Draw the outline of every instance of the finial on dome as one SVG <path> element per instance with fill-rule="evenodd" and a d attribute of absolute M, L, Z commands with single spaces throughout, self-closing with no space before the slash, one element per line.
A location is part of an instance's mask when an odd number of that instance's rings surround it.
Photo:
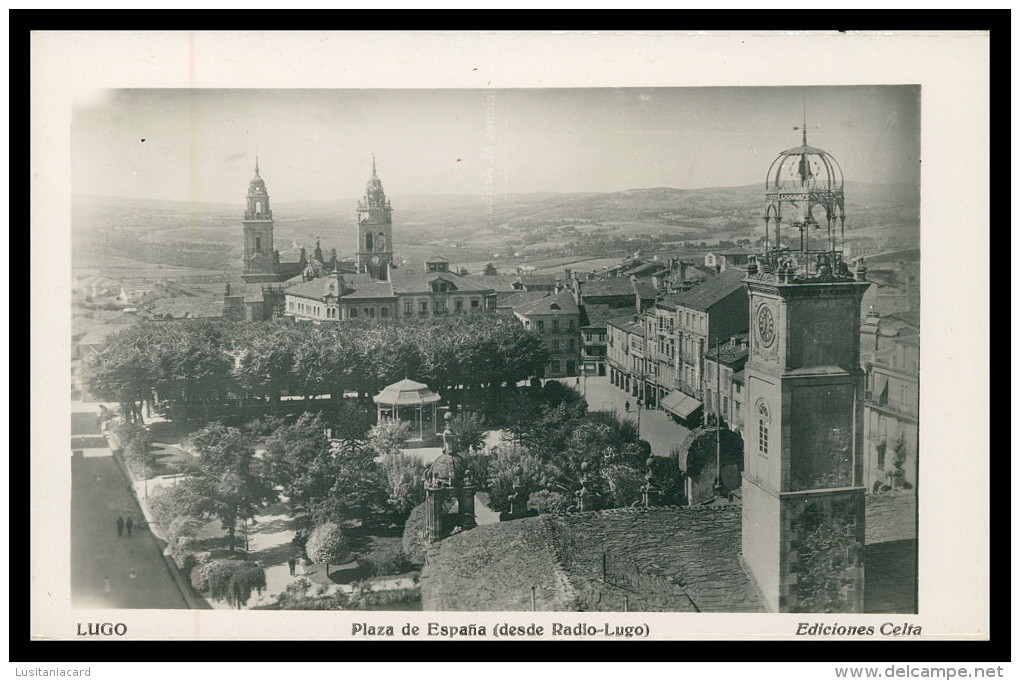
<path fill-rule="evenodd" d="M 377 176 L 376 169 L 376 158 L 374 152 L 372 155 L 372 176 L 375 177 Z"/>
<path fill-rule="evenodd" d="M 259 171 L 258 156 L 256 153 L 255 160 L 255 172 L 256 176 L 259 176 Z"/>
<path fill-rule="evenodd" d="M 807 147 L 806 134 L 807 127 L 806 122 L 806 96 L 805 94 L 802 101 L 803 111 L 803 115 L 802 122 L 803 120 L 802 133 L 802 144 Z"/>

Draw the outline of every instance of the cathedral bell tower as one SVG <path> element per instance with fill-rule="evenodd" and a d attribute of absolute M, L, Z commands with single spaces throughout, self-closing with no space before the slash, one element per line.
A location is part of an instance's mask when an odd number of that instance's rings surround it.
<path fill-rule="evenodd" d="M 801 146 L 782 152 L 770 167 L 766 181 L 765 242 L 763 252 L 750 262 L 745 282 L 749 296 L 750 356 L 746 366 L 745 443 L 742 494 L 742 563 L 768 609 L 775 612 L 859 612 L 863 610 L 864 489 L 861 451 L 863 375 L 859 359 L 861 298 L 868 285 L 863 261 L 851 269 L 843 259 L 842 240 L 844 213 L 842 172 L 832 155 L 808 145 L 804 133 Z M 785 220 L 795 238 L 792 247 L 784 243 L 781 228 Z"/>
<path fill-rule="evenodd" d="M 258 161 L 256 157 L 254 178 L 250 181 L 246 201 L 246 208 L 243 221 L 244 235 L 243 278 L 250 282 L 271 282 L 276 280 L 276 264 L 274 254 L 273 231 L 274 225 L 265 183 L 259 173 Z"/>
<path fill-rule="evenodd" d="M 366 186 L 364 197 L 358 202 L 358 249 L 357 256 L 359 272 L 366 272 L 376 279 L 388 281 L 390 267 L 393 260 L 391 205 L 385 195 L 381 182 L 377 176 L 375 160 L 373 155 L 372 175 Z"/>

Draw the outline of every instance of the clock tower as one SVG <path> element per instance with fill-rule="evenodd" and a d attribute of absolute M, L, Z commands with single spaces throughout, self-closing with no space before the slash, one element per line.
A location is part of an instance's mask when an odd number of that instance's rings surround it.
<path fill-rule="evenodd" d="M 860 302 L 868 285 L 863 261 L 852 268 L 844 261 L 842 247 L 844 208 L 842 172 L 831 154 L 808 145 L 804 134 L 801 146 L 782 152 L 770 167 L 766 181 L 765 250 L 750 262 L 745 282 L 749 297 L 750 354 L 745 370 L 746 389 L 745 418 L 746 429 L 742 491 L 742 563 L 768 609 L 775 612 L 860 612 L 863 608 L 864 489 L 861 451 L 863 380 L 859 359 Z M 784 220 L 796 238 L 791 246 L 783 240 Z"/>
<path fill-rule="evenodd" d="M 246 200 L 246 206 L 243 223 L 244 235 L 243 276 L 245 281 L 255 283 L 277 281 L 273 233 L 274 224 L 265 183 L 260 175 L 257 156 L 255 166 L 255 175 L 249 184 Z"/>
<path fill-rule="evenodd" d="M 358 204 L 358 249 L 357 256 L 359 272 L 366 272 L 376 279 L 389 280 L 389 271 L 393 258 L 391 205 L 384 192 L 381 182 L 377 176 L 375 160 L 373 155 L 372 175 L 366 186 L 365 194 Z"/>

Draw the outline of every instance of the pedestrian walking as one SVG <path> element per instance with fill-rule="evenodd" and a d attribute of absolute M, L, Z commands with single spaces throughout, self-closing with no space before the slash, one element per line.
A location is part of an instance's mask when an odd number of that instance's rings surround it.
<path fill-rule="evenodd" d="M 130 537 L 132 533 L 133 523 L 132 517 L 128 516 L 125 522 L 125 526 L 128 536 Z"/>
<path fill-rule="evenodd" d="M 118 537 L 122 536 L 124 531 L 125 523 L 123 517 L 118 517 L 116 523 Z"/>
<path fill-rule="evenodd" d="M 628 399 L 625 403 L 625 409 L 629 414 L 630 408 L 630 403 Z"/>
<path fill-rule="evenodd" d="M 295 576 L 296 560 L 293 556 L 288 561 L 289 572 L 291 576 Z"/>

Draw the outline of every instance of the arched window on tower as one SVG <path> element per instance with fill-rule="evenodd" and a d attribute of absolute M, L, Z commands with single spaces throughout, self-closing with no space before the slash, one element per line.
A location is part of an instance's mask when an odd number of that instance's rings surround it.
<path fill-rule="evenodd" d="M 758 419 L 758 449 L 760 455 L 768 456 L 770 413 L 767 403 L 763 399 L 758 401 L 756 411 Z"/>
<path fill-rule="evenodd" d="M 373 251 L 373 234 L 370 232 L 366 232 L 365 243 L 366 251 Z"/>
<path fill-rule="evenodd" d="M 380 252 L 386 252 L 386 238 L 383 232 L 379 232 L 377 242 L 377 247 Z"/>
<path fill-rule="evenodd" d="M 256 217 L 260 217 L 262 213 L 262 204 L 259 200 L 255 204 L 255 213 Z"/>
<path fill-rule="evenodd" d="M 256 236 L 255 239 L 255 251 L 256 253 L 260 253 L 262 252 L 261 243 L 261 237 Z"/>

